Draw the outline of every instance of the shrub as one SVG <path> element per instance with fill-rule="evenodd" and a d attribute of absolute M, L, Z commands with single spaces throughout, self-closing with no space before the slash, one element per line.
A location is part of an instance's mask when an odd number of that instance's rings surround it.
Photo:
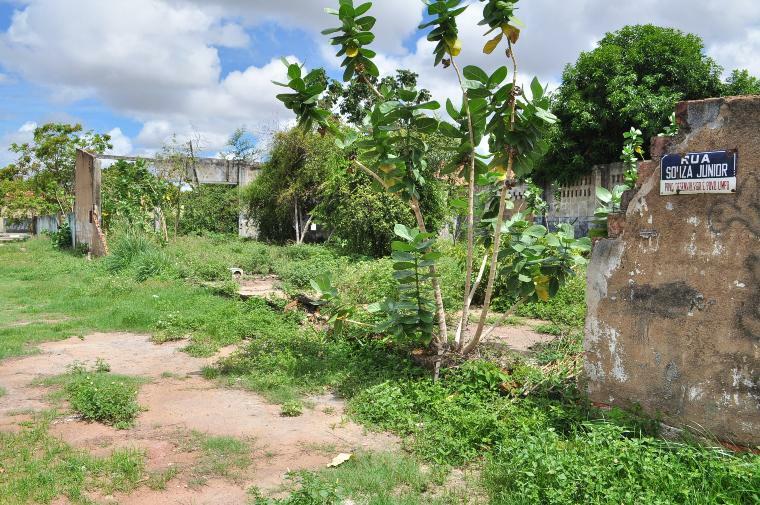
<path fill-rule="evenodd" d="M 347 253 L 378 257 L 387 256 L 391 251 L 391 242 L 395 239 L 394 226 L 398 223 L 411 228 L 416 226 L 416 221 L 408 205 L 398 195 L 380 192 L 373 188 L 373 183 L 364 173 L 336 173 L 323 184 L 319 203 L 314 210 L 315 217 L 332 232 L 331 241 Z M 443 220 L 445 212 L 445 195 L 441 185 L 433 181 L 428 185 L 422 188 L 422 209 L 427 220 L 426 224 L 429 230 L 438 230 Z"/>
<path fill-rule="evenodd" d="M 141 282 L 153 277 L 172 277 L 177 274 L 175 266 L 154 235 L 134 226 L 116 226 L 111 235 L 111 252 L 104 260 L 107 269 L 113 273 L 126 272 L 131 273 L 136 280 Z"/>
<path fill-rule="evenodd" d="M 143 230 L 128 226 L 118 227 L 109 235 L 110 249 L 110 254 L 106 257 L 105 262 L 107 269 L 112 272 L 118 272 L 128 269 L 136 258 L 150 250 L 155 249 L 157 245 L 153 239 L 146 233 Z"/>
<path fill-rule="evenodd" d="M 72 234 L 68 220 L 64 220 L 59 226 L 57 231 L 50 233 L 51 241 L 54 247 L 61 250 L 71 249 L 73 247 Z"/>
<path fill-rule="evenodd" d="M 238 188 L 224 185 L 210 185 L 200 185 L 189 192 L 183 193 L 182 198 L 183 207 L 179 224 L 180 232 L 184 234 L 199 234 L 207 232 L 231 234 L 237 234 L 238 230 L 239 211 L 240 207 Z"/>
<path fill-rule="evenodd" d="M 115 375 L 105 372 L 89 372 L 80 368 L 72 371 L 67 379 L 64 389 L 72 409 L 77 412 L 86 420 L 100 422 L 122 428 L 130 427 L 140 410 L 136 400 L 137 396 L 137 381 L 133 378 Z"/>
<path fill-rule="evenodd" d="M 258 226 L 260 239 L 282 243 L 295 240 L 295 212 L 297 207 L 304 223 L 319 199 L 320 187 L 338 167 L 347 163 L 342 153 L 330 137 L 323 137 L 315 133 L 305 133 L 299 128 L 275 134 L 269 161 L 263 167 L 261 174 L 248 186 L 243 190 L 242 199 L 249 212 L 249 218 Z"/>
<path fill-rule="evenodd" d="M 568 279 L 566 283 L 560 288 L 556 295 L 545 302 L 540 301 L 524 303 L 518 307 L 516 314 L 520 316 L 546 320 L 556 324 L 578 328 L 582 328 L 585 322 L 586 310 L 585 294 L 586 290 L 586 268 L 579 268 L 574 276 Z M 505 312 L 514 302 L 514 296 L 507 288 L 505 284 L 501 283 L 497 280 L 495 287 L 495 294 L 494 309 Z"/>
<path fill-rule="evenodd" d="M 485 466 L 484 479 L 493 503 L 506 505 L 539 503 L 562 504 L 591 503 L 609 504 L 630 503 L 672 504 L 755 503 L 760 485 L 760 464 L 757 458 L 733 456 L 711 448 L 674 444 L 653 438 L 639 437 L 622 427 L 604 423 L 585 423 L 566 437 L 552 430 L 521 430 L 520 434 L 505 440 Z"/>
<path fill-rule="evenodd" d="M 283 403 L 281 407 L 281 415 L 285 417 L 297 417 L 301 415 L 303 411 L 303 408 L 300 402 L 296 401 L 288 401 Z"/>

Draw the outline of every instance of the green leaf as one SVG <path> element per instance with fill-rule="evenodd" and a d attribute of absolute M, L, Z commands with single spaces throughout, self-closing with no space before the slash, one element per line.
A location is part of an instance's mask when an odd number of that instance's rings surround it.
<path fill-rule="evenodd" d="M 436 101 L 430 101 L 414 106 L 414 109 L 431 110 L 436 110 L 440 109 L 440 103 Z"/>
<path fill-rule="evenodd" d="M 388 101 L 384 102 L 379 105 L 379 109 L 381 113 L 386 114 L 397 108 L 401 105 L 400 102 L 396 101 Z"/>
<path fill-rule="evenodd" d="M 606 204 L 612 202 L 612 193 L 605 188 L 601 187 L 596 187 L 596 198 L 601 202 Z"/>
<path fill-rule="evenodd" d="M 476 66 L 470 65 L 463 68 L 463 74 L 466 79 L 474 80 L 480 82 L 484 84 L 487 83 L 489 78 L 486 72 L 478 67 Z"/>
<path fill-rule="evenodd" d="M 356 7 L 355 10 L 355 16 L 361 16 L 367 12 L 369 11 L 373 4 L 371 2 L 367 2 Z"/>
<path fill-rule="evenodd" d="M 301 68 L 299 65 L 295 64 L 290 64 L 288 67 L 288 77 L 292 80 L 299 79 L 301 76 Z"/>
<path fill-rule="evenodd" d="M 533 96 L 533 101 L 544 96 L 544 88 L 538 80 L 538 77 L 534 77 L 530 84 L 530 91 Z"/>
<path fill-rule="evenodd" d="M 524 233 L 532 237 L 540 238 L 546 235 L 547 231 L 545 227 L 541 225 L 533 225 L 527 229 L 526 229 Z"/>
<path fill-rule="evenodd" d="M 508 74 L 508 70 L 506 66 L 502 66 L 495 71 L 488 79 L 488 88 L 492 87 L 497 86 L 503 82 L 507 78 Z"/>
<path fill-rule="evenodd" d="M 412 245 L 406 242 L 396 241 L 392 241 L 391 247 L 393 251 L 404 252 L 413 252 L 417 249 Z"/>
<path fill-rule="evenodd" d="M 414 237 L 418 234 L 413 232 L 413 230 L 411 230 L 401 223 L 397 223 L 394 227 L 394 233 L 398 236 L 410 242 L 414 240 Z"/>

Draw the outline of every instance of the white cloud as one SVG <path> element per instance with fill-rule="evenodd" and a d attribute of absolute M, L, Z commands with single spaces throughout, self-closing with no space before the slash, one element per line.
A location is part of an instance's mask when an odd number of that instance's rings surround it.
<path fill-rule="evenodd" d="M 284 69 L 276 58 L 261 67 L 253 66 L 222 76 L 218 46 L 244 48 L 251 44 L 246 31 L 273 22 L 281 27 L 302 29 L 311 35 L 329 64 L 338 65 L 325 37 L 317 33 L 337 21 L 322 10 L 334 0 L 26 0 L 20 4 L 6 33 L 0 33 L 0 66 L 0 82 L 21 78 L 50 88 L 52 98 L 63 103 L 92 97 L 118 113 L 142 122 L 144 126 L 134 139 L 123 138 L 120 148 L 136 151 L 156 149 L 176 132 L 182 139 L 198 133 L 209 150 L 220 149 L 230 132 L 239 126 L 277 128 L 293 117 L 274 97 L 280 90 L 269 81 L 283 79 Z M 650 23 L 672 26 L 704 37 L 708 53 L 729 70 L 740 66 L 760 75 L 760 11 L 755 0 L 672 0 L 664 3 L 658 0 L 525 0 L 517 14 L 527 24 L 517 48 L 522 82 L 537 74 L 543 83 L 557 84 L 564 65 L 574 61 L 581 50 L 589 50 L 605 33 L 633 23 Z M 377 62 L 382 71 L 390 74 L 397 68 L 408 68 L 420 73 L 420 85 L 432 90 L 437 98 L 453 97 L 457 102 L 460 93 L 452 69 L 433 68 L 432 46 L 416 28 L 422 19 L 422 3 L 415 0 L 376 0 L 372 12 L 378 19 L 374 48 L 379 51 Z M 464 49 L 458 60 L 461 65 L 476 64 L 490 70 L 508 63 L 503 54 L 482 55 L 484 27 L 478 26 L 482 3 L 470 0 L 472 6 L 459 18 Z M 412 36 L 416 41 L 411 52 L 403 44 Z M 299 56 L 304 48 L 292 47 L 291 52 Z"/>
<path fill-rule="evenodd" d="M 108 150 L 108 154 L 113 154 L 128 155 L 132 153 L 133 149 L 131 140 L 123 133 L 121 129 L 117 127 L 108 132 L 111 138 L 112 149 Z"/>
<path fill-rule="evenodd" d="M 337 18 L 324 12 L 324 8 L 337 6 L 337 1 L 329 0 L 184 0 L 191 3 L 215 9 L 219 15 L 242 16 L 247 26 L 257 26 L 266 22 L 275 22 L 281 26 L 304 29 L 316 35 L 323 29 L 340 25 Z M 414 33 L 422 20 L 423 4 L 417 0 L 375 0 L 370 14 L 378 19 L 377 25 L 375 47 L 380 51 L 392 54 L 405 54 L 406 50 L 403 45 L 403 41 Z M 363 3 L 357 0 L 356 5 Z"/>
<path fill-rule="evenodd" d="M 17 131 L 24 137 L 28 137 L 28 141 L 32 139 L 32 134 L 37 127 L 37 123 L 32 121 L 28 121 L 23 124 Z M 27 140 L 22 140 L 26 142 Z"/>
<path fill-rule="evenodd" d="M 16 160 L 16 155 L 8 151 L 8 147 L 14 143 L 21 144 L 32 141 L 34 131 L 38 125 L 32 121 L 28 121 L 21 125 L 17 130 L 0 137 L 0 160 L 0 168 L 1 168 Z"/>
<path fill-rule="evenodd" d="M 240 124 L 288 117 L 288 112 L 274 99 L 278 89 L 269 81 L 284 78 L 285 70 L 278 60 L 259 68 L 253 67 L 221 77 L 221 64 L 216 46 L 243 47 L 250 41 L 242 25 L 228 21 L 195 4 L 165 0 L 136 0 L 103 2 L 99 0 L 35 0 L 22 10 L 16 12 L 7 33 L 0 35 L 0 60 L 5 68 L 31 81 L 49 86 L 53 100 L 67 102 L 93 97 L 100 100 L 116 111 L 146 123 L 137 140 L 143 147 L 156 148 L 175 131 L 180 136 L 198 132 L 210 150 L 224 145 L 229 133 Z"/>

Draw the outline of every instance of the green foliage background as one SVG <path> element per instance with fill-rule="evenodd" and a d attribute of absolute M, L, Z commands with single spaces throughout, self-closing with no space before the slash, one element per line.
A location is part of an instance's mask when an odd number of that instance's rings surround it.
<path fill-rule="evenodd" d="M 238 226 L 240 203 L 240 192 L 237 187 L 222 185 L 207 185 L 203 184 L 183 194 L 182 199 L 183 210 L 181 215 L 179 228 L 181 234 L 200 234 L 206 232 L 236 234 L 238 230 Z"/>
<path fill-rule="evenodd" d="M 617 160 L 623 143 L 622 134 L 632 126 L 640 128 L 644 135 L 645 145 L 668 124 L 668 119 L 678 101 L 729 95 L 758 93 L 758 81 L 745 71 L 735 71 L 726 84 L 721 81 L 722 68 L 711 58 L 706 56 L 703 41 L 699 36 L 649 24 L 626 26 L 605 36 L 593 50 L 581 53 L 576 62 L 565 68 L 561 85 L 555 97 L 552 110 L 560 120 L 554 128 L 551 150 L 545 159 L 536 179 L 567 183 L 590 171 L 593 165 Z"/>

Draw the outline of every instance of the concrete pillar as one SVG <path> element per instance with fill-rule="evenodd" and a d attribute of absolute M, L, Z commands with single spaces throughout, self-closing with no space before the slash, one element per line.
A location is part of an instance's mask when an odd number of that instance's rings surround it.
<path fill-rule="evenodd" d="M 106 248 L 98 233 L 94 217 L 97 216 L 99 226 L 102 218 L 101 201 L 101 172 L 100 161 L 91 154 L 81 150 L 77 150 L 75 170 L 75 228 L 73 232 L 74 245 L 86 244 L 93 256 L 102 256 L 106 254 Z"/>

